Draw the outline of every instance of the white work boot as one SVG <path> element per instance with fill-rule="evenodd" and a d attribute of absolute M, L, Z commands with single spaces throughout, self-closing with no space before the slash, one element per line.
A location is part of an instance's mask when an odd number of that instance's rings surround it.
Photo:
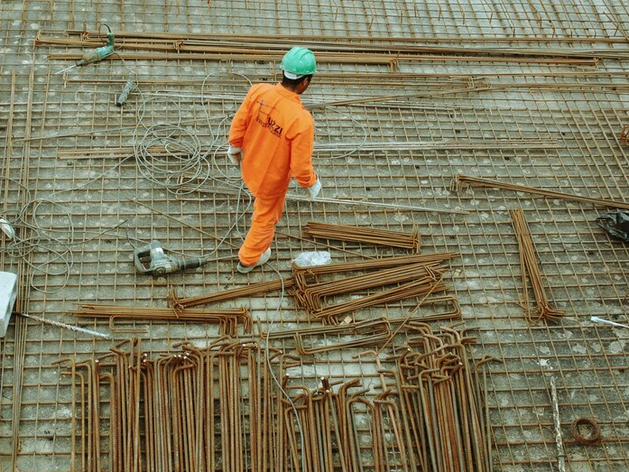
<path fill-rule="evenodd" d="M 237 268 L 238 272 L 243 274 L 247 274 L 255 268 L 260 266 L 266 263 L 270 259 L 271 253 L 271 248 L 269 248 L 263 253 L 262 253 L 259 259 L 255 264 L 247 266 L 242 265 L 239 261 Z"/>

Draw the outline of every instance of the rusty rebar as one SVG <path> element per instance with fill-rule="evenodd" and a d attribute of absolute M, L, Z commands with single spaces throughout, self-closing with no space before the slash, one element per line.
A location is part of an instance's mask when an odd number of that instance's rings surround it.
<path fill-rule="evenodd" d="M 246 308 L 214 310 L 199 310 L 189 309 L 177 310 L 173 308 L 166 308 L 97 304 L 79 304 L 80 308 L 71 313 L 75 316 L 80 317 L 103 318 L 110 320 L 110 329 L 115 330 L 115 321 L 119 319 L 154 321 L 168 321 L 206 323 L 218 323 L 221 327 L 223 334 L 237 335 L 237 326 L 241 326 L 245 334 L 251 333 L 252 319 Z"/>
<path fill-rule="evenodd" d="M 520 192 L 532 194 L 554 199 L 561 199 L 581 202 L 603 207 L 614 208 L 629 209 L 629 203 L 612 200 L 580 196 L 556 191 L 542 189 L 521 185 L 506 183 L 493 180 L 474 177 L 459 174 L 454 177 L 451 186 L 452 190 L 457 190 L 469 187 L 490 188 L 507 190 L 515 192 Z"/>
<path fill-rule="evenodd" d="M 523 287 L 525 291 L 525 310 L 527 318 L 531 321 L 537 321 L 541 319 L 552 321 L 556 321 L 566 312 L 551 307 L 544 286 L 541 271 L 533 242 L 524 214 L 523 210 L 519 209 L 514 209 L 510 211 L 518 242 L 521 266 Z M 528 308 L 527 276 L 531 283 L 536 303 L 537 318 L 534 318 Z"/>
<path fill-rule="evenodd" d="M 290 368 L 298 368 L 303 361 L 298 357 L 275 350 L 267 353 L 256 340 L 235 340 L 229 337 L 221 337 L 202 350 L 187 342 L 174 345 L 175 352 L 152 359 L 142 351 L 139 341 L 126 341 L 111 349 L 111 354 L 97 360 L 89 359 L 77 364 L 86 374 L 75 373 L 73 384 L 85 386 L 76 409 L 81 412 L 82 470 L 97 471 L 99 457 L 103 451 L 100 436 L 92 430 L 101 424 L 99 405 L 105 404 L 103 395 L 109 390 L 111 471 L 139 472 L 191 471 L 258 472 L 325 472 L 332 470 L 347 472 L 430 469 L 483 472 L 490 470 L 487 409 L 479 394 L 478 365 L 472 369 L 466 349 L 473 339 L 458 324 L 433 332 L 426 323 L 415 322 L 404 325 L 417 338 L 409 338 L 409 347 L 390 361 L 392 368 L 385 368 L 375 350 L 367 352 L 375 356 L 381 392 L 374 395 L 372 389 L 363 388 L 359 379 L 342 382 L 323 377 L 315 388 L 299 384 L 286 374 Z M 277 394 L 271 367 L 280 369 L 282 395 Z M 340 330 L 341 326 L 325 326 L 315 336 Z M 388 326 L 387 320 L 379 320 L 373 326 Z"/>
<path fill-rule="evenodd" d="M 304 234 L 310 237 L 315 238 L 360 242 L 370 244 L 401 248 L 419 252 L 420 248 L 420 240 L 418 228 L 414 226 L 410 234 L 389 230 L 380 229 L 369 227 L 354 226 L 322 223 L 310 221 L 305 225 Z"/>
<path fill-rule="evenodd" d="M 184 309 L 205 304 L 216 303 L 243 297 L 248 297 L 282 289 L 287 289 L 293 287 L 293 279 L 289 277 L 282 280 L 255 283 L 240 287 L 221 291 L 199 296 L 182 298 L 178 298 L 176 293 L 172 292 L 168 297 L 169 305 L 176 308 L 179 313 Z"/>

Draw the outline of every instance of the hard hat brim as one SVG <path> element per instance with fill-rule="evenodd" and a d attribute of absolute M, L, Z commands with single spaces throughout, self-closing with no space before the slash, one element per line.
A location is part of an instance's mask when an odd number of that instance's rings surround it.
<path fill-rule="evenodd" d="M 295 74 L 284 70 L 283 72 L 285 77 L 292 80 L 296 80 L 301 78 L 305 76 L 303 75 Z"/>

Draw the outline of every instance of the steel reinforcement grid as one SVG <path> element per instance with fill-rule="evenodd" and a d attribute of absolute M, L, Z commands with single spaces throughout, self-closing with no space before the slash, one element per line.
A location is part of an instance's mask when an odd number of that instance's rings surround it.
<path fill-rule="evenodd" d="M 623 1 L 396 1 L 164 0 L 107 1 L 3 0 L 0 5 L 0 216 L 10 222 L 16 236 L 0 232 L 0 268 L 19 275 L 16 311 L 0 346 L 0 470 L 79 470 L 86 414 L 79 414 L 80 389 L 68 363 L 101 358 L 139 338 L 148 360 L 181 352 L 181 342 L 205 349 L 223 336 L 224 324 L 159 320 L 91 319 L 72 316 L 81 304 L 167 308 L 173 292 L 181 299 L 273 282 L 276 289 L 197 308 L 232 310 L 245 307 L 261 345 L 290 356 L 290 395 L 299 384 L 313 392 L 358 380 L 367 399 L 383 399 L 384 376 L 416 341 L 417 331 L 396 328 L 405 317 L 436 315 L 443 306 L 424 306 L 420 295 L 352 312 L 328 326 L 299 307 L 293 295 L 291 261 L 307 251 L 330 252 L 332 263 L 355 262 L 410 254 L 408 250 L 361 242 L 307 237 L 303 232 L 310 221 L 419 234 L 422 254 L 453 252 L 442 278 L 473 343 L 469 344 L 472 361 L 484 363 L 484 391 L 493 471 L 629 471 L 628 244 L 610 236 L 596 223 L 599 216 L 626 207 L 628 191 L 629 12 Z M 307 202 L 294 182 L 273 245 L 271 263 L 245 277 L 235 271 L 236 252 L 249 225 L 251 201 L 225 155 L 229 122 L 251 83 L 280 81 L 279 61 L 292 45 L 309 46 L 317 55 L 318 71 L 302 99 L 317 124 L 314 163 L 323 183 L 323 201 Z M 211 255 L 212 261 L 197 269 L 155 278 L 135 271 L 132 252 L 153 240 L 179 255 Z M 399 449 L 380 444 L 385 455 L 378 462 L 370 449 L 368 423 L 356 422 L 364 456 L 360 471 L 410 470 Z M 101 62 L 64 71 L 87 51 L 105 43 L 106 24 L 115 35 L 115 53 Z M 93 452 L 103 470 L 121 470 L 109 461 L 110 430 L 102 426 L 103 448 Z M 539 296 L 560 316 L 538 316 Z M 333 301 L 348 302 L 377 290 L 372 287 Z M 287 470 L 316 470 L 313 464 L 285 463 Z M 364 331 L 346 332 L 346 324 L 371 322 Z M 512 215 L 525 219 L 529 240 L 524 238 Z M 390 418 L 382 436 L 388 441 L 397 434 Z M 277 383 L 267 385 L 278 403 L 284 396 Z M 112 420 L 104 388 L 102 421 Z M 131 90 L 122 107 L 115 104 L 128 82 Z M 435 332 L 455 321 L 427 321 Z M 235 339 L 250 339 L 239 324 Z M 320 281 L 334 281 L 340 274 L 326 274 Z M 292 330 L 310 334 L 307 339 L 290 335 Z M 255 470 L 247 458 L 239 470 Z M 458 470 L 427 465 L 424 470 Z"/>

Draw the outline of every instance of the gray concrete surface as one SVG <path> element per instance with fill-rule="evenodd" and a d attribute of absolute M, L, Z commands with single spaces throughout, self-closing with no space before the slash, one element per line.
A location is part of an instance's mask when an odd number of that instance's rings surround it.
<path fill-rule="evenodd" d="M 629 385 L 626 374 L 629 330 L 592 322 L 591 315 L 627 324 L 628 245 L 609 237 L 594 220 L 612 208 L 503 190 L 451 188 L 453 177 L 463 174 L 588 197 L 627 201 L 627 145 L 619 138 L 627 119 L 627 8 L 619 2 L 514 2 L 306 1 L 295 4 L 278 0 L 242 1 L 4 1 L 0 2 L 0 212 L 16 224 L 18 241 L 1 240 L 0 269 L 20 274 L 18 310 L 73 325 L 78 321 L 68 313 L 85 302 L 164 307 L 171 289 L 186 297 L 289 276 L 291 258 L 321 248 L 308 241 L 278 234 L 269 266 L 246 277 L 235 272 L 234 256 L 248 225 L 248 203 L 229 194 L 241 187 L 238 174 L 223 157 L 229 120 L 252 81 L 276 81 L 281 50 L 302 41 L 318 53 L 320 70 L 304 98 L 317 125 L 315 161 L 328 198 L 431 208 L 467 214 L 289 201 L 278 231 L 298 237 L 308 220 L 408 231 L 419 226 L 423 252 L 457 251 L 448 276 L 449 292 L 458 298 L 466 325 L 475 329 L 474 358 L 491 355 L 503 361 L 488 366 L 488 400 L 494 446 L 495 471 L 556 470 L 557 457 L 549 384 L 551 374 L 556 380 L 568 471 L 629 471 Z M 112 342 L 15 317 L 0 345 L 0 462 L 2 470 L 68 470 L 71 435 L 71 382 L 54 360 L 107 354 Z M 566 311 L 559 323 L 527 323 L 518 249 L 509 210 L 522 207 L 529 224 L 547 293 L 554 307 Z M 193 271 L 155 279 L 135 272 L 132 262 L 133 249 L 154 239 L 183 254 L 214 253 L 219 260 Z M 169 134 L 189 154 L 191 167 L 206 179 L 200 187 L 167 188 L 166 179 L 150 167 L 160 157 L 141 150 L 155 129 Z M 148 328 L 139 334 L 147 351 L 157 354 L 186 339 L 203 346 L 217 337 L 217 327 L 197 324 L 121 323 L 119 327 Z M 314 385 L 321 375 L 343 380 L 358 377 L 371 386 L 375 363 L 355 360 L 352 350 L 309 358 L 300 371 L 304 382 Z M 272 294 L 224 303 L 222 307 L 247 306 L 256 320 L 292 327 L 312 324 L 289 295 Z M 87 48 L 42 40 L 79 40 L 84 29 L 97 40 L 98 24 L 107 23 L 117 35 L 117 55 L 101 63 L 56 74 Z M 180 47 L 164 53 L 137 49 L 139 33 L 167 34 L 159 44 L 187 37 L 190 43 L 215 38 L 221 55 L 201 60 Z M 575 443 L 569 426 L 580 417 L 596 419 L 604 441 L 596 447 Z M 418 301 L 409 300 L 356 313 L 357 320 L 406 315 Z M 395 250 L 332 242 L 342 248 L 368 256 L 393 256 Z M 111 330 L 107 322 L 92 321 L 85 326 L 123 340 L 132 334 Z M 115 107 L 115 100 L 129 78 L 138 83 L 123 108 Z M 330 250 L 334 262 L 360 258 L 338 250 Z M 388 351 L 389 355 L 405 344 L 402 336 Z M 215 185 L 227 189 L 222 193 L 207 191 Z"/>

